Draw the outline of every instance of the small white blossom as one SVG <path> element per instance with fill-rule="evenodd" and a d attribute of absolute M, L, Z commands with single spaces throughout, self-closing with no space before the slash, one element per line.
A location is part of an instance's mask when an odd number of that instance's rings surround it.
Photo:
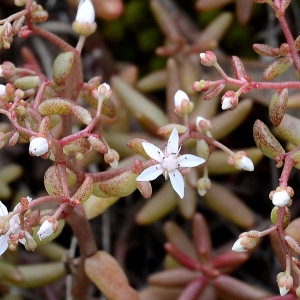
<path fill-rule="evenodd" d="M 283 207 L 287 205 L 290 199 L 290 197 L 286 190 L 281 190 L 283 191 L 275 192 L 273 195 L 272 199 L 273 205 L 280 207 Z"/>
<path fill-rule="evenodd" d="M 234 244 L 232 247 L 232 250 L 236 252 L 245 252 L 248 250 L 244 248 L 244 245 L 243 247 L 241 243 L 242 239 L 243 238 L 239 238 Z"/>
<path fill-rule="evenodd" d="M 48 237 L 52 234 L 54 233 L 53 224 L 47 220 L 45 220 L 38 231 L 37 234 L 40 240 L 42 240 Z"/>
<path fill-rule="evenodd" d="M 240 170 L 251 171 L 255 170 L 254 169 L 254 166 L 252 160 L 248 157 L 244 155 L 241 155 L 241 157 L 234 157 L 234 163 L 236 168 Z"/>
<path fill-rule="evenodd" d="M 36 137 L 31 140 L 29 147 L 29 151 L 32 155 L 36 156 L 40 156 L 48 152 L 49 148 L 48 142 L 46 138 L 40 137 Z"/>
<path fill-rule="evenodd" d="M 8 243 L 11 235 L 19 235 L 21 231 L 20 224 L 20 219 L 18 215 L 13 215 L 9 220 L 9 229 L 7 233 L 3 235 L 0 236 L 0 255 L 1 255 L 6 251 L 8 247 Z M 0 216 L 4 217 L 8 215 L 8 211 L 5 205 L 0 201 Z M 26 231 L 24 232 L 27 238 L 33 239 L 33 237 Z M 18 241 L 24 245 L 27 239 L 23 238 L 18 240 Z M 14 209 L 18 209 L 17 208 L 19 204 L 18 203 Z"/>
<path fill-rule="evenodd" d="M 75 20 L 81 23 L 88 23 L 91 25 L 94 23 L 95 19 L 95 12 L 94 7 L 91 1 L 89 0 L 81 0 L 79 3 L 77 13 Z"/>
<path fill-rule="evenodd" d="M 143 147 L 146 152 L 150 157 L 159 163 L 146 169 L 137 177 L 136 181 L 150 181 L 156 179 L 159 175 L 163 174 L 167 180 L 169 177 L 172 185 L 172 186 L 178 195 L 182 198 L 184 197 L 184 181 L 183 177 L 178 168 L 185 167 L 192 167 L 197 166 L 205 162 L 205 160 L 194 155 L 188 154 L 183 155 L 179 155 L 180 148 L 179 145 L 179 136 L 176 127 L 172 132 L 170 136 L 166 147 L 164 151 L 160 150 L 159 148 L 152 144 L 148 142 L 142 142 Z"/>
<path fill-rule="evenodd" d="M 174 98 L 175 107 L 180 106 L 181 106 L 181 104 L 184 99 L 189 101 L 189 97 L 188 96 L 184 91 L 180 90 L 179 90 L 175 93 Z"/>

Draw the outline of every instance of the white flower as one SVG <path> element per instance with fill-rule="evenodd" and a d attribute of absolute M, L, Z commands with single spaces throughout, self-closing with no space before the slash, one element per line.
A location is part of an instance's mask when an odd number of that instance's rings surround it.
<path fill-rule="evenodd" d="M 48 237 L 52 234 L 54 233 L 53 224 L 47 220 L 45 220 L 38 231 L 37 234 L 38 235 L 40 240 L 42 240 Z"/>
<path fill-rule="evenodd" d="M 91 25 L 94 23 L 95 19 L 95 12 L 94 7 L 91 1 L 89 0 L 81 0 L 79 3 L 77 13 L 75 20 L 81 23 L 88 23 Z"/>
<path fill-rule="evenodd" d="M 293 286 L 293 279 L 291 275 L 289 273 L 285 272 L 282 272 L 278 274 L 276 278 L 278 285 L 280 293 L 281 297 L 282 296 L 286 295 Z"/>
<path fill-rule="evenodd" d="M 232 247 L 232 250 L 236 252 L 245 252 L 248 250 L 243 247 L 245 246 L 242 246 L 241 242 L 243 238 L 239 238 L 234 244 Z"/>
<path fill-rule="evenodd" d="M 10 238 L 11 235 L 15 235 L 15 236 L 19 235 L 21 231 L 20 224 L 20 219 L 18 215 L 13 215 L 9 220 L 9 229 L 7 233 L 3 235 L 0 236 L 0 255 L 1 255 L 5 252 L 8 247 L 8 242 Z M 5 205 L 0 201 L 0 216 L 6 216 L 8 215 L 8 211 Z M 32 239 L 34 238 L 26 231 L 24 232 L 27 238 Z M 23 246 L 26 242 L 26 238 L 21 238 L 23 239 L 19 239 L 19 242 L 23 244 Z M 18 205 L 13 210 L 17 209 Z"/>
<path fill-rule="evenodd" d="M 275 192 L 273 195 L 272 199 L 273 205 L 280 207 L 283 207 L 287 205 L 290 199 L 290 197 L 286 190 L 281 190 L 283 191 Z"/>
<path fill-rule="evenodd" d="M 172 132 L 170 136 L 166 147 L 164 151 L 161 151 L 159 148 L 152 144 L 147 142 L 143 142 L 142 144 L 146 152 L 150 157 L 159 163 L 146 169 L 137 177 L 136 181 L 150 181 L 156 179 L 159 175 L 163 174 L 167 180 L 169 177 L 172 185 L 172 186 L 179 196 L 183 199 L 184 193 L 184 181 L 183 177 L 178 168 L 185 167 L 192 167 L 197 166 L 205 162 L 205 160 L 194 155 L 188 154 L 183 155 L 179 155 L 180 148 L 179 145 L 179 138 L 178 133 L 176 127 Z"/>
<path fill-rule="evenodd" d="M 30 154 L 34 155 L 35 156 L 40 156 L 48 152 L 49 148 L 48 142 L 46 138 L 41 137 L 37 137 L 32 139 L 29 146 L 29 150 Z"/>
<path fill-rule="evenodd" d="M 234 163 L 236 168 L 240 170 L 251 171 L 255 170 L 254 169 L 254 166 L 252 160 L 248 157 L 244 155 L 238 155 L 234 157 Z"/>
<path fill-rule="evenodd" d="M 189 101 L 189 97 L 188 96 L 184 91 L 180 90 L 179 90 L 175 93 L 174 98 L 175 107 L 180 106 L 181 106 L 181 104 L 184 99 Z"/>

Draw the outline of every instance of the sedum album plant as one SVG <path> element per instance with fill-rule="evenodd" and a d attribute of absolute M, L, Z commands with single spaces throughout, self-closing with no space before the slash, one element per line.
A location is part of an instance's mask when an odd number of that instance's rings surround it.
<path fill-rule="evenodd" d="M 52 63 L 51 77 L 43 73 L 37 60 L 29 49 L 23 50 L 25 65 L 17 66 L 11 61 L 3 61 L 0 71 L 3 82 L 0 86 L 0 113 L 3 117 L 0 129 L 0 147 L 6 149 L 19 143 L 26 144 L 28 154 L 38 161 L 47 160 L 50 164 L 44 174 L 44 190 L 42 194 L 22 193 L 13 209 L 9 210 L 4 200 L 12 197 L 8 184 L 27 172 L 17 164 L 11 164 L 0 170 L 0 254 L 3 258 L 0 262 L 0 282 L 5 297 L 13 297 L 13 287 L 28 289 L 46 286 L 67 275 L 66 299 L 92 299 L 91 282 L 110 300 L 134 299 L 279 299 L 269 291 L 245 282 L 230 275 L 249 258 L 264 236 L 270 235 L 272 244 L 283 268 L 276 278 L 281 299 L 295 299 L 300 296 L 300 264 L 297 256 L 300 252 L 299 219 L 291 220 L 290 208 L 294 191 L 288 184 L 292 168 L 299 168 L 300 120 L 286 113 L 287 107 L 298 106 L 298 100 L 290 101 L 289 90 L 300 90 L 299 80 L 272 81 L 293 66 L 300 74 L 299 39 L 292 36 L 285 14 L 290 4 L 289 0 L 257 1 L 271 6 L 287 41 L 277 48 L 257 43 L 252 47 L 257 54 L 275 58 L 263 72 L 263 81 L 254 81 L 240 58 L 234 55 L 231 60 L 234 77 L 228 76 L 213 51 L 234 17 L 229 13 L 222 13 L 200 33 L 195 31 L 189 20 L 182 15 L 184 22 L 176 22 L 176 14 L 179 10 L 173 2 L 152 0 L 150 6 L 154 16 L 166 39 L 166 44 L 157 48 L 156 53 L 167 58 L 166 69 L 148 75 L 136 82 L 136 69 L 129 66 L 113 76 L 105 83 L 99 75 L 88 79 L 83 71 L 82 49 L 92 34 L 97 34 L 96 16 L 103 16 L 90 0 L 80 0 L 72 27 L 79 39 L 74 47 L 38 23 L 45 23 L 49 13 L 34 0 L 16 0 L 19 11 L 0 21 L 0 47 L 8 50 L 16 38 L 26 38 L 35 34 L 58 48 L 60 52 Z M 107 251 L 98 249 L 89 221 L 102 214 L 123 197 L 138 199 L 140 194 L 149 200 L 137 213 L 135 222 L 145 226 L 167 217 L 177 206 L 183 219 L 192 220 L 192 242 L 174 222 L 168 222 L 163 226 L 167 237 L 165 265 L 166 269 L 149 277 L 149 286 L 140 290 L 131 286 L 118 258 Z M 274 207 L 271 213 L 271 226 L 255 228 L 255 214 L 242 200 L 225 186 L 213 180 L 212 175 L 223 175 L 246 171 L 252 172 L 264 155 L 275 161 L 278 168 L 282 168 L 279 184 L 269 195 Z M 253 90 L 273 90 L 273 96 L 268 101 L 270 121 L 276 130 L 257 119 L 253 126 L 253 135 L 257 148 L 231 149 L 219 141 L 243 124 L 253 106 L 253 100 L 242 98 Z M 198 197 L 209 208 L 245 231 L 233 242 L 217 251 L 213 250 L 209 227 L 204 215 L 198 213 Z M 20 243 L 29 251 L 37 251 L 53 262 L 39 264 L 15 265 L 8 255 L 9 251 L 16 251 Z M 77 244 L 72 246 L 68 259 L 62 260 L 67 250 L 52 241 L 61 235 L 66 224 L 70 226 Z M 165 111 L 144 95 L 162 87 L 166 88 L 166 107 Z M 220 78 L 202 79 L 199 69 L 199 62 L 206 67 L 215 67 Z M 275 135 L 290 143 L 286 151 Z M 202 9 L 208 3 L 198 0 L 195 7 Z M 114 17 L 106 6 L 107 20 Z M 129 126 L 133 119 L 138 130 Z M 167 180 L 163 183 L 157 178 L 161 175 Z M 239 20 L 246 24 L 248 16 Z M 174 5 L 169 11 L 166 3 Z"/>

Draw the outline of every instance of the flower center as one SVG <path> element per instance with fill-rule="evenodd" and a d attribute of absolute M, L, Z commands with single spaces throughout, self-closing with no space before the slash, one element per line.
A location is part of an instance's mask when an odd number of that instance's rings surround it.
<path fill-rule="evenodd" d="M 162 166 L 165 170 L 169 172 L 175 170 L 177 167 L 177 162 L 176 155 L 172 154 L 171 154 L 167 156 L 163 159 L 163 161 Z"/>

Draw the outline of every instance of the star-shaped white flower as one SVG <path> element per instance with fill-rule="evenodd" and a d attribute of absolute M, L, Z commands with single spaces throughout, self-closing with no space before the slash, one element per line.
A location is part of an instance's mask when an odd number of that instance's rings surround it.
<path fill-rule="evenodd" d="M 1 255 L 6 251 L 8 247 L 8 243 L 11 235 L 19 235 L 21 231 L 20 224 L 20 220 L 19 215 L 13 215 L 9 220 L 9 229 L 7 233 L 3 235 L 0 236 L 0 255 Z M 4 216 L 3 217 L 8 215 L 8 211 L 5 205 L 0 201 L 0 216 Z M 28 239 L 33 239 L 33 238 L 30 233 L 29 234 L 26 230 L 24 233 Z M 25 245 L 26 241 L 26 239 L 25 238 L 21 238 L 20 237 L 19 242 Z M 29 197 L 27 197 L 29 203 L 32 199 Z M 14 210 L 18 208 L 19 203 L 15 208 Z"/>
<path fill-rule="evenodd" d="M 159 175 L 163 174 L 167 180 L 169 177 L 172 185 L 172 186 L 178 195 L 182 198 L 184 197 L 184 181 L 183 177 L 178 168 L 185 167 L 192 167 L 197 166 L 205 162 L 204 159 L 191 154 L 179 155 L 180 148 L 179 145 L 179 136 L 176 127 L 172 132 L 170 136 L 166 147 L 163 151 L 154 145 L 148 142 L 142 142 L 143 147 L 146 152 L 150 157 L 159 163 L 146 169 L 137 177 L 136 181 L 150 181 L 156 179 Z"/>

